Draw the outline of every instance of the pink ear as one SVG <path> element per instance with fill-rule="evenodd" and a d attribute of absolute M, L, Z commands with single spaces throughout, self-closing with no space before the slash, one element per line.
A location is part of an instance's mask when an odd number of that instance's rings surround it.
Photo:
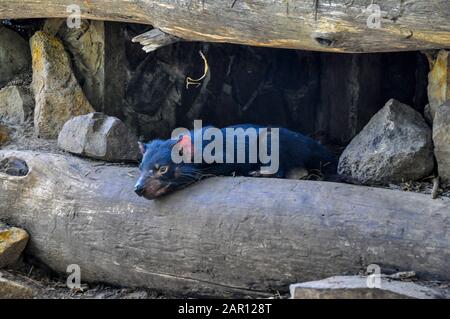
<path fill-rule="evenodd" d="M 183 157 L 186 161 L 186 159 L 191 160 L 193 157 L 193 147 L 191 137 L 188 135 L 183 135 L 177 144 L 180 149 L 182 149 L 183 155 Z"/>

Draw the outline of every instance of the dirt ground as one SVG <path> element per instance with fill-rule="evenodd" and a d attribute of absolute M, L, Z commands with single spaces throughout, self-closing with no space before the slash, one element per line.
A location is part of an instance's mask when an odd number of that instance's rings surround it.
<path fill-rule="evenodd" d="M 0 269 L 0 277 L 7 279 L 25 286 L 32 289 L 33 293 L 34 299 L 178 299 L 180 298 L 185 299 L 198 298 L 198 296 L 192 295 L 178 295 L 142 288 L 118 287 L 102 283 L 81 283 L 81 289 L 69 289 L 64 274 L 56 274 L 40 262 L 35 260 L 31 256 L 27 256 L 19 261 L 13 268 Z M 287 299 L 291 296 L 287 293 L 283 294 L 276 293 L 268 299 Z"/>
<path fill-rule="evenodd" d="M 7 279 L 31 288 L 35 299 L 161 299 L 186 298 L 186 296 L 181 296 L 164 294 L 148 289 L 144 289 L 117 287 L 100 283 L 94 284 L 82 284 L 80 289 L 71 289 L 67 287 L 66 279 L 35 263 L 35 261 L 29 262 L 20 261 L 13 269 L 0 269 L 0 276 Z M 411 281 L 416 283 L 437 290 L 442 298 L 450 299 L 450 282 L 432 281 L 420 281 L 413 277 L 401 279 L 404 281 Z M 275 294 L 269 299 L 286 299 L 291 298 L 289 294 Z"/>
<path fill-rule="evenodd" d="M 177 296 L 162 295 L 156 292 L 144 289 L 126 288 L 116 287 L 99 283 L 100 284 L 86 284 L 82 283 L 81 289 L 69 289 L 64 278 L 56 275 L 50 271 L 30 263 L 21 261 L 14 269 L 0 269 L 0 275 L 4 278 L 16 282 L 32 289 L 34 295 L 34 299 L 162 299 L 173 298 Z"/>

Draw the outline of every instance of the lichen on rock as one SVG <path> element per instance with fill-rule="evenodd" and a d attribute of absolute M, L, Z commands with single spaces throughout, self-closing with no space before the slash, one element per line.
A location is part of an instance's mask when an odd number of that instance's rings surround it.
<path fill-rule="evenodd" d="M 428 76 L 428 91 L 429 105 L 428 107 L 431 114 L 431 118 L 434 119 L 434 117 L 438 107 L 439 107 L 448 100 L 450 100 L 450 51 L 444 50 L 440 50 L 434 60 L 430 60 L 431 66 L 431 70 Z"/>
<path fill-rule="evenodd" d="M 19 228 L 13 227 L 7 227 L 0 223 L 0 268 L 14 265 L 17 261 L 22 253 L 28 242 L 29 237 L 28 233 L 24 230 Z"/>
<path fill-rule="evenodd" d="M 89 113 L 94 111 L 73 74 L 69 57 L 65 50 L 63 45 L 60 40 L 41 31 L 37 31 L 30 40 L 32 54 L 33 68 L 33 80 L 32 85 L 35 96 L 35 108 L 34 121 L 36 134 L 40 137 L 45 138 L 56 138 L 66 121 L 75 116 Z"/>

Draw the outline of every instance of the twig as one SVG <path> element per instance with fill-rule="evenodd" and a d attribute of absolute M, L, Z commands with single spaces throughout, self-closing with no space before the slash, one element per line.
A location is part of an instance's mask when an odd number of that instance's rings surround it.
<path fill-rule="evenodd" d="M 197 87 L 201 85 L 200 81 L 201 81 L 207 76 L 209 69 L 208 61 L 202 52 L 203 51 L 199 51 L 199 53 L 201 56 L 204 62 L 204 73 L 200 78 L 196 79 L 189 77 L 186 78 L 186 89 L 190 88 L 189 87 L 189 85 L 196 85 Z"/>
<path fill-rule="evenodd" d="M 34 268 L 34 266 L 32 265 L 27 275 L 29 276 L 27 277 L 31 276 L 31 274 Z"/>
<path fill-rule="evenodd" d="M 347 8 L 353 5 L 354 1 L 355 0 L 349 0 L 348 2 L 344 3 L 344 6 L 348 7 Z"/>
<path fill-rule="evenodd" d="M 400 272 L 390 275 L 384 275 L 383 273 L 382 277 L 394 280 L 400 280 L 411 279 L 415 277 L 416 277 L 416 273 L 413 271 L 403 271 L 405 272 Z"/>
<path fill-rule="evenodd" d="M 45 287 L 45 285 L 31 278 L 18 273 L 17 272 L 16 276 L 20 277 L 20 278 L 38 286 L 41 288 Z"/>

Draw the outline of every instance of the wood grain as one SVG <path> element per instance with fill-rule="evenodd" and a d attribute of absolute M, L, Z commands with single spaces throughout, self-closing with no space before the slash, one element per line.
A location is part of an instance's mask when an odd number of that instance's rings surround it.
<path fill-rule="evenodd" d="M 147 287 L 163 291 L 225 297 L 250 295 L 255 296 L 266 296 L 275 291 L 286 292 L 289 284 L 349 273 L 355 273 L 373 263 L 379 264 L 383 270 L 415 270 L 421 278 L 449 279 L 450 245 L 450 199 L 433 200 L 427 195 L 375 188 L 323 182 L 254 178 L 216 178 L 205 180 L 158 201 L 147 201 L 135 195 L 132 190 L 138 168 L 123 166 L 110 166 L 69 156 L 0 150 L 0 159 L 14 155 L 27 161 L 31 173 L 23 177 L 14 177 L 0 173 L 0 220 L 25 229 L 30 233 L 30 242 L 26 251 L 62 274 L 69 264 L 78 264 L 81 268 L 83 281 L 105 282 L 118 285 Z"/>
<path fill-rule="evenodd" d="M 79 5 L 83 18 L 150 24 L 166 33 L 190 41 L 224 42 L 260 46 L 338 52 L 378 52 L 450 48 L 450 2 L 446 0 L 433 0 L 429 1 L 417 0 L 388 0 L 380 1 L 381 17 L 381 29 L 369 29 L 367 22 L 371 14 L 367 9 L 373 0 L 255 0 L 251 1 L 195 0 L 136 0 L 132 1 L 120 0 L 93 0 L 89 1 L 77 0 L 2 0 L 0 4 L 0 18 L 68 17 L 67 6 L 72 4 Z"/>

